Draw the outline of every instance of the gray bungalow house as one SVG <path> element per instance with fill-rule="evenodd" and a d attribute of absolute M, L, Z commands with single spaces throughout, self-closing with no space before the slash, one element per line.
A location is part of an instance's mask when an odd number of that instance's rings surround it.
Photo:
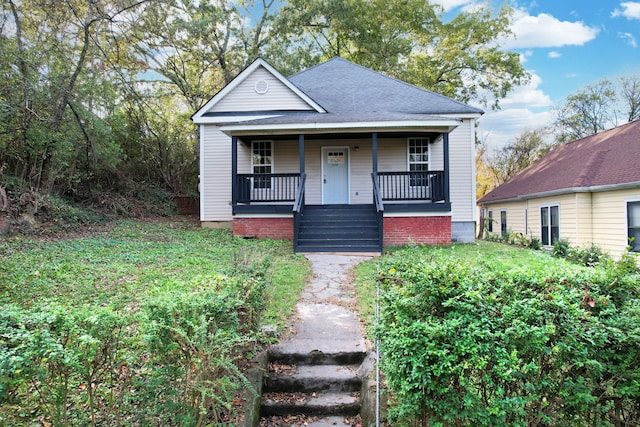
<path fill-rule="evenodd" d="M 441 244 L 473 241 L 475 221 L 475 122 L 482 114 L 481 110 L 389 77 L 337 57 L 287 78 L 262 59 L 257 59 L 191 117 L 199 127 L 200 153 L 200 219 L 203 226 L 231 226 L 235 236 L 291 239 L 297 252 L 380 252 L 383 247 L 410 243 Z"/>

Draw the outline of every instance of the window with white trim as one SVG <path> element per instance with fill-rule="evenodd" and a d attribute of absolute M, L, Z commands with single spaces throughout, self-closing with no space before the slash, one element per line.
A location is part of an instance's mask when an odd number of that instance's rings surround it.
<path fill-rule="evenodd" d="M 559 232 L 559 205 L 554 205 L 552 206 L 543 206 L 540 208 L 541 240 L 542 244 L 546 246 L 552 246 L 560 239 Z"/>
<path fill-rule="evenodd" d="M 488 219 L 487 224 L 487 231 L 489 232 L 493 232 L 493 211 L 489 210 L 487 214 Z"/>
<path fill-rule="evenodd" d="M 261 141 L 252 141 L 252 173 L 258 176 L 254 176 L 253 185 L 253 189 L 260 189 L 271 188 L 271 177 L 263 174 L 271 174 L 273 169 L 272 145 L 272 141 L 268 140 Z"/>
<path fill-rule="evenodd" d="M 430 140 L 426 137 L 410 137 L 408 140 L 408 160 L 409 172 L 425 172 L 429 171 L 429 154 Z M 415 187 L 426 187 L 429 183 L 428 175 L 416 175 L 412 174 L 410 177 L 410 186 Z"/>
<path fill-rule="evenodd" d="M 628 241 L 628 245 L 631 247 L 630 252 L 640 252 L 640 201 L 632 201 L 627 203 L 627 213 Z"/>

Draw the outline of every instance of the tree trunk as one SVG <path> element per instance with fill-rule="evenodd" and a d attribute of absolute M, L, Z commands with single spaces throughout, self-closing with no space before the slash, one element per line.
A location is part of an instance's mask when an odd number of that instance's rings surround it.
<path fill-rule="evenodd" d="M 0 186 L 0 236 L 3 236 L 9 233 L 10 229 L 9 212 L 9 201 L 4 187 Z"/>

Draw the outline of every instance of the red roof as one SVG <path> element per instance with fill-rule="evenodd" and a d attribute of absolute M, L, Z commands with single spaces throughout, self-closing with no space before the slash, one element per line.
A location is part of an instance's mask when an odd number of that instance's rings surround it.
<path fill-rule="evenodd" d="M 497 187 L 479 200 L 479 205 L 541 193 L 585 190 L 592 187 L 612 186 L 637 182 L 640 187 L 640 119 L 609 130 L 559 146 L 503 184 Z"/>

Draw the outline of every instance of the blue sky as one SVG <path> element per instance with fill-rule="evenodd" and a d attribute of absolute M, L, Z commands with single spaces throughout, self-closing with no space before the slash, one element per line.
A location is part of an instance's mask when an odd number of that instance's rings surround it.
<path fill-rule="evenodd" d="M 525 129 L 538 129 L 550 123 L 554 119 L 553 108 L 560 106 L 568 96 L 587 85 L 595 83 L 605 77 L 613 80 L 622 75 L 640 75 L 640 0 L 629 1 L 615 0 L 536 0 L 530 1 L 510 0 L 509 3 L 515 11 L 511 28 L 516 38 L 502 42 L 506 47 L 520 53 L 524 68 L 532 74 L 531 84 L 517 89 L 501 102 L 502 110 L 493 112 L 488 109 L 480 121 L 479 136 L 486 141 L 490 147 L 497 148 L 511 142 Z M 450 14 L 478 4 L 478 0 L 437 0 Z M 491 1 L 497 7 L 503 2 Z"/>

